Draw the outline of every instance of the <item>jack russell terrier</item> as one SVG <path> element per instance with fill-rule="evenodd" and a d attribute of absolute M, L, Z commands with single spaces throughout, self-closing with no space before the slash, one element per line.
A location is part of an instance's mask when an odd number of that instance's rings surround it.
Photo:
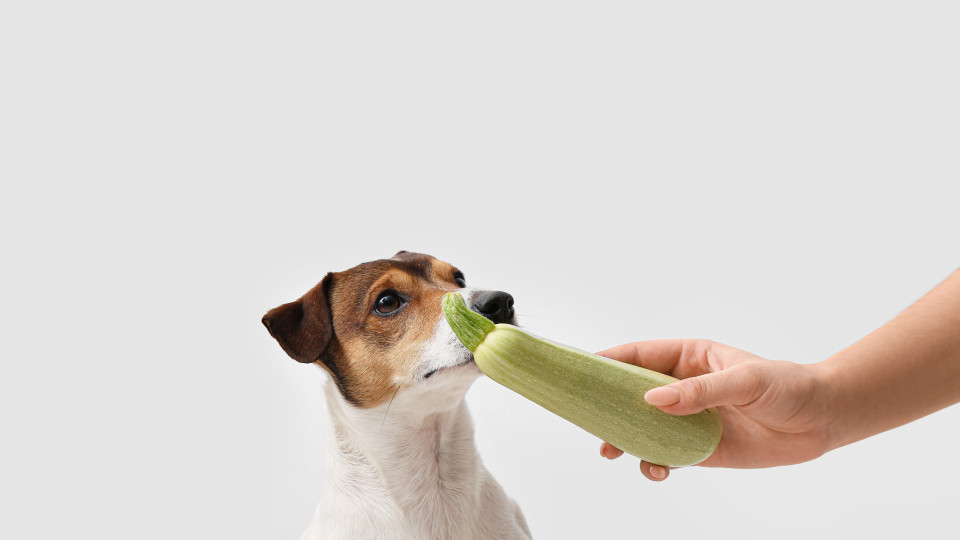
<path fill-rule="evenodd" d="M 516 324 L 512 298 L 508 293 L 467 288 L 463 274 L 453 266 L 427 255 L 401 251 L 390 259 L 365 263 L 343 272 L 331 273 L 299 299 L 270 310 L 262 321 L 286 353 L 300 363 L 314 363 L 329 373 L 332 383 L 325 386 L 330 421 L 324 496 L 301 540 L 332 539 L 385 539 L 448 540 L 530 539 L 530 532 L 520 509 L 485 468 L 475 447 L 472 422 L 463 396 L 480 373 L 471 354 L 455 336 L 443 317 L 440 298 L 449 291 L 460 291 L 471 308 L 496 322 Z"/>

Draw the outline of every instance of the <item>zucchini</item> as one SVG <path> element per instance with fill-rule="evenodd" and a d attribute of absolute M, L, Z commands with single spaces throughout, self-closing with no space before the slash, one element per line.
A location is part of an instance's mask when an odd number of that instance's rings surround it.
<path fill-rule="evenodd" d="M 472 351 L 477 366 L 488 377 L 626 452 L 654 464 L 673 467 L 693 465 L 704 460 L 712 454 L 720 440 L 722 427 L 718 412 L 714 407 L 692 415 L 676 416 L 665 413 L 645 401 L 643 397 L 648 390 L 678 381 L 673 377 L 633 365 L 605 358 L 541 338 L 513 325 L 496 324 L 468 308 L 460 293 L 448 293 L 443 297 L 442 306 L 447 321 L 462 344 Z"/>

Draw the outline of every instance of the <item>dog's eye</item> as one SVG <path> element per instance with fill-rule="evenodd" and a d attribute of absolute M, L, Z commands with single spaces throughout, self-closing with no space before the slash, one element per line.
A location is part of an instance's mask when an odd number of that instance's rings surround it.
<path fill-rule="evenodd" d="M 398 294 L 392 291 L 387 291 L 380 294 L 376 300 L 374 308 L 377 313 L 382 314 L 389 314 L 397 310 L 401 305 L 402 301 Z"/>
<path fill-rule="evenodd" d="M 459 287 L 464 288 L 466 287 L 466 284 L 464 275 L 460 272 L 455 272 L 454 277 L 456 283 Z"/>

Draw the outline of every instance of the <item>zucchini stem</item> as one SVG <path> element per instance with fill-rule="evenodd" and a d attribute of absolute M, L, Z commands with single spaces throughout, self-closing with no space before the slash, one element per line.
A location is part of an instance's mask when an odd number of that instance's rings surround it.
<path fill-rule="evenodd" d="M 457 293 L 446 293 L 442 300 L 444 314 L 448 323 L 459 340 L 471 351 L 476 351 L 477 347 L 483 342 L 489 332 L 496 328 L 493 322 L 468 308 L 461 294 Z"/>

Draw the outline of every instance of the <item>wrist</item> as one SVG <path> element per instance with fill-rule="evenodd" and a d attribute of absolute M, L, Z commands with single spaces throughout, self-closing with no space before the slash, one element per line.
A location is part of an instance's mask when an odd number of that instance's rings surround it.
<path fill-rule="evenodd" d="M 818 385 L 821 404 L 821 412 L 824 422 L 821 427 L 826 435 L 826 444 L 825 453 L 853 442 L 849 438 L 850 430 L 850 419 L 853 414 L 853 407 L 849 400 L 850 390 L 846 386 L 844 374 L 841 364 L 832 357 L 811 366 Z"/>

